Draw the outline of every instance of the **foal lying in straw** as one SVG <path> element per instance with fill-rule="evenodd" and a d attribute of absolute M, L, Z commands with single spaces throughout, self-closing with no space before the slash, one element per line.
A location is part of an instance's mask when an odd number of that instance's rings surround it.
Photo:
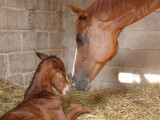
<path fill-rule="evenodd" d="M 25 94 L 24 100 L 15 108 L 4 115 L 0 118 L 0 120 L 73 120 L 78 116 L 81 114 L 85 113 L 89 113 L 90 111 L 80 105 L 76 104 L 73 104 L 65 110 L 63 110 L 62 106 L 62 102 L 60 98 L 57 97 L 54 93 L 52 89 L 52 85 L 59 92 L 63 95 L 67 94 L 68 93 L 70 89 L 70 85 L 67 79 L 66 80 L 66 75 L 64 65 L 62 61 L 58 58 L 54 56 L 48 56 L 44 54 L 36 52 L 37 55 L 42 61 L 39 65 L 31 82 Z"/>

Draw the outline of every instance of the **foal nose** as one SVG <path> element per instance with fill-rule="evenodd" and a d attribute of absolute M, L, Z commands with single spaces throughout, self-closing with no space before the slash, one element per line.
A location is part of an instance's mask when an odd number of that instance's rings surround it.
<path fill-rule="evenodd" d="M 69 85 L 65 85 L 67 86 L 63 89 L 62 95 L 67 95 L 71 89 L 71 85 L 67 84 Z"/>
<path fill-rule="evenodd" d="M 72 78 L 72 86 L 75 87 L 75 82 Z"/>

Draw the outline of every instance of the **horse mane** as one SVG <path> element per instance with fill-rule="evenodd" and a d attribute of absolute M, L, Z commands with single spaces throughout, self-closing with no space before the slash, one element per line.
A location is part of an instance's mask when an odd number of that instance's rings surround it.
<path fill-rule="evenodd" d="M 58 58 L 55 56 L 49 56 L 47 59 L 43 60 L 39 63 L 38 68 L 37 67 L 35 74 L 34 72 L 33 79 L 32 77 L 29 85 L 29 86 L 26 91 L 24 96 L 24 100 L 28 95 L 28 93 L 31 88 L 32 84 L 33 85 L 36 75 L 40 72 L 42 64 L 43 64 L 43 62 L 49 59 L 54 58 Z"/>
<path fill-rule="evenodd" d="M 100 19 L 106 18 L 106 19 L 114 13 L 116 13 L 118 9 L 119 10 L 120 10 L 125 7 L 125 8 L 130 4 L 128 4 L 130 0 L 96 0 L 91 4 L 92 5 L 85 10 L 89 13 L 89 16 L 94 16 L 99 19 L 102 20 Z"/>

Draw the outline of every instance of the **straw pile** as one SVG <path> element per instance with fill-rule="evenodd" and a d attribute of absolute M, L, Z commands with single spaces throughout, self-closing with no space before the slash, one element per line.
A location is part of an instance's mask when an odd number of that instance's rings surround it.
<path fill-rule="evenodd" d="M 94 90 L 87 92 L 82 92 L 76 91 L 74 88 L 70 94 L 70 95 L 64 97 L 60 96 L 62 98 L 64 105 L 64 109 L 72 103 L 80 104 L 86 107 L 91 109 L 95 109 L 94 113 L 82 115 L 76 119 L 81 120 L 123 120 L 160 120 L 160 84 L 151 84 L 139 85 L 141 84 L 137 85 L 133 88 L 129 90 L 123 91 L 115 91 L 107 89 L 98 90 Z M 5 112 L 13 108 L 19 102 L 23 99 L 24 91 L 26 91 L 22 88 L 16 88 L 9 83 L 5 82 L 1 80 L 0 83 L 0 116 Z"/>
<path fill-rule="evenodd" d="M 5 113 L 13 108 L 21 101 L 22 101 L 24 92 L 25 91 L 24 88 L 16 86 L 15 86 L 6 80 L 0 78 L 0 116 L 1 116 Z"/>

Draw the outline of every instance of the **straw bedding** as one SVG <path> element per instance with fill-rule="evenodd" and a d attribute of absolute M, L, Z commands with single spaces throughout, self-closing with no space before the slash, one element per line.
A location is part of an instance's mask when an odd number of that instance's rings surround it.
<path fill-rule="evenodd" d="M 64 104 L 64 108 L 65 108 L 72 103 L 80 104 L 90 109 L 94 109 L 94 113 L 82 115 L 76 119 L 81 120 L 132 120 L 160 120 L 160 84 L 148 84 L 150 83 L 143 85 L 139 84 L 128 90 L 122 91 L 117 91 L 106 89 L 87 91 L 89 92 L 80 92 L 73 89 L 70 94 L 64 97 L 60 96 L 62 99 Z M 0 116 L 14 107 L 21 101 L 22 101 L 25 90 L 25 88 L 14 86 L 10 83 L 1 79 L 0 80 Z"/>

